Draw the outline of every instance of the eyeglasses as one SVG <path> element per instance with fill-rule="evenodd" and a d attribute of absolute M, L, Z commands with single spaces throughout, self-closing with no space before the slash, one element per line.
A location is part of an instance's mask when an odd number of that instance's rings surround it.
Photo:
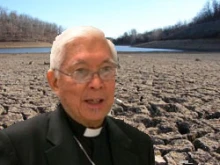
<path fill-rule="evenodd" d="M 96 74 L 104 81 L 106 81 L 114 79 L 116 75 L 116 70 L 117 66 L 115 65 L 108 65 L 101 67 L 98 71 L 94 72 L 86 68 L 79 68 L 75 70 L 71 73 L 67 73 L 58 69 L 52 69 L 59 72 L 63 74 L 72 78 L 73 79 L 78 83 L 86 83 L 91 81 L 94 75 L 95 74 Z"/>

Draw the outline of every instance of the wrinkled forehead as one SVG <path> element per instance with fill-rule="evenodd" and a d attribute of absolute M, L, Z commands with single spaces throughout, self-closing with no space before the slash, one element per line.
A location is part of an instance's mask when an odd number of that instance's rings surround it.
<path fill-rule="evenodd" d="M 105 52 L 105 54 L 109 54 L 112 58 L 112 55 L 110 47 L 105 37 L 96 36 L 93 36 L 89 37 L 79 37 L 75 38 L 69 42 L 65 44 L 64 49 L 65 55 L 71 54 L 72 55 L 77 54 L 83 52 L 98 52 L 100 50 L 104 50 Z"/>
<path fill-rule="evenodd" d="M 63 58 L 61 66 L 65 67 L 72 66 L 72 63 L 77 62 L 78 59 L 83 60 L 89 63 L 89 62 L 93 60 L 93 55 L 101 54 L 101 56 L 98 56 L 103 60 L 107 60 L 113 62 L 114 62 L 113 57 L 113 55 L 109 44 L 105 37 L 94 36 L 90 37 L 85 37 L 81 36 L 73 39 L 69 42 L 64 45 L 64 49 Z"/>

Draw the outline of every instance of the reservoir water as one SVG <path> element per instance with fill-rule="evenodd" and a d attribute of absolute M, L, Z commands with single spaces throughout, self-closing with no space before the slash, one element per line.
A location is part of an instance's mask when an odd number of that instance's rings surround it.
<path fill-rule="evenodd" d="M 37 47 L 33 48 L 0 48 L 0 54 L 18 54 L 35 53 L 50 53 L 51 49 L 50 47 Z M 137 47 L 123 46 L 116 46 L 117 53 L 118 52 L 150 52 L 182 52 L 182 50 L 172 49 L 165 49 L 149 48 L 141 48 Z"/>

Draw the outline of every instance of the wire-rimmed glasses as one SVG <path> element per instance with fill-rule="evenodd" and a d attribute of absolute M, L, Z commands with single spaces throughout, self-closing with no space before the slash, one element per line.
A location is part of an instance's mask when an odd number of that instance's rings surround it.
<path fill-rule="evenodd" d="M 70 73 L 67 73 L 59 69 L 55 68 L 53 70 L 57 71 L 65 75 L 70 77 L 75 81 L 78 83 L 85 83 L 90 82 L 95 74 L 97 74 L 101 80 L 106 81 L 110 80 L 115 79 L 116 74 L 116 70 L 117 66 L 112 64 L 110 65 L 106 65 L 100 68 L 99 69 L 99 70 L 94 72 L 89 69 L 85 68 L 80 68 L 76 69 Z"/>

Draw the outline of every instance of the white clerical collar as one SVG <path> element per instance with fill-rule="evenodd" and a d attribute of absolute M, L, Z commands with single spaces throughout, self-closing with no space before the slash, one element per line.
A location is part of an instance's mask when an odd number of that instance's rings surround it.
<path fill-rule="evenodd" d="M 102 127 L 96 129 L 86 128 L 84 133 L 83 136 L 88 137 L 95 137 L 99 135 L 102 129 Z"/>

